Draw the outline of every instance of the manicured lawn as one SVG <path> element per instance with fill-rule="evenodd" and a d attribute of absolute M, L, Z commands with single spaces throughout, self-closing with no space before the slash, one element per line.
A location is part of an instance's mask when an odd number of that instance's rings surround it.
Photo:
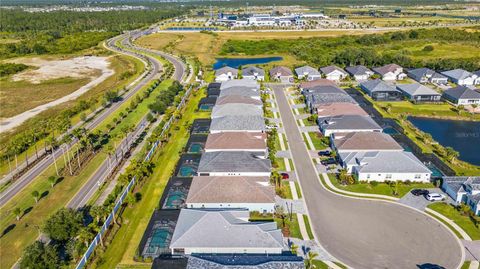
<path fill-rule="evenodd" d="M 288 159 L 288 161 L 290 165 L 290 170 L 293 171 L 295 170 L 294 164 L 292 159 Z"/>
<path fill-rule="evenodd" d="M 313 268 L 318 269 L 329 269 L 330 267 L 326 264 L 323 262 L 319 260 L 313 260 L 312 262 L 315 267 Z"/>
<path fill-rule="evenodd" d="M 278 171 L 286 171 L 285 162 L 284 163 L 284 158 L 276 158 L 276 164 L 278 165 L 275 169 Z"/>
<path fill-rule="evenodd" d="M 328 138 L 323 136 L 320 132 L 309 132 L 308 134 L 315 148 L 315 150 L 324 150 L 329 147 Z"/>
<path fill-rule="evenodd" d="M 298 182 L 294 182 L 296 191 L 299 199 L 303 198 L 302 197 L 302 192 L 300 186 Z"/>
<path fill-rule="evenodd" d="M 278 228 L 282 229 L 283 232 L 284 230 L 284 236 L 292 237 L 302 239 L 304 238 L 302 237 L 298 223 L 297 216 L 294 212 L 291 216 L 291 220 L 286 208 L 284 208 L 284 211 L 286 215 L 286 218 L 284 219 L 285 223 L 285 227 L 283 227 L 283 223 L 282 219 L 278 218 L 274 218 L 277 223 Z"/>
<path fill-rule="evenodd" d="M 469 261 L 465 261 L 461 268 L 462 269 L 469 269 L 471 262 Z"/>
<path fill-rule="evenodd" d="M 192 98 L 189 102 L 181 120 L 176 124 L 180 129 L 172 128 L 172 135 L 170 140 L 155 156 L 153 160 L 156 166 L 152 175 L 145 184 L 141 192 L 144 198 L 140 201 L 132 208 L 127 208 L 122 216 L 123 224 L 106 250 L 103 256 L 105 262 L 100 265 L 91 267 L 108 268 L 114 268 L 119 264 L 126 266 L 136 264 L 133 258 L 152 213 L 158 205 L 158 201 L 179 157 L 178 153 L 185 145 L 189 136 L 189 130 L 185 127 L 199 116 L 195 111 L 199 101 L 204 95 L 197 92 L 197 96 Z"/>
<path fill-rule="evenodd" d="M 476 216 L 475 218 L 477 222 L 476 227 L 472 219 L 468 216 L 463 215 L 451 205 L 444 203 L 435 203 L 428 206 L 429 208 L 438 212 L 455 222 L 459 226 L 474 240 L 480 240 L 480 217 Z"/>
<path fill-rule="evenodd" d="M 313 241 L 314 237 L 310 224 L 309 219 L 307 215 L 303 215 L 303 217 L 306 228 L 308 235 Z"/>
<path fill-rule="evenodd" d="M 285 180 L 283 181 L 282 182 L 282 187 L 286 190 L 284 199 L 293 199 L 292 193 L 290 187 L 289 182 Z"/>
<path fill-rule="evenodd" d="M 374 102 L 381 108 L 385 108 L 388 104 L 391 105 L 391 109 L 389 113 L 391 117 L 406 113 L 413 116 L 436 117 L 445 117 L 457 119 L 460 118 L 471 118 L 475 119 L 480 120 L 480 114 L 471 115 L 471 114 L 464 111 L 459 114 L 453 110 L 453 106 L 447 103 L 431 104 L 415 104 L 411 102 L 407 101 L 401 101 L 397 102 Z"/>
<path fill-rule="evenodd" d="M 379 183 L 375 184 L 367 183 L 356 183 L 352 185 L 341 185 L 336 178 L 335 174 L 328 174 L 329 177 L 334 186 L 342 190 L 354 192 L 358 193 L 377 194 L 390 196 L 395 197 L 402 197 L 406 194 L 411 190 L 417 188 L 432 188 L 435 186 L 430 183 L 412 183 L 410 184 L 400 183 L 398 187 L 398 196 L 394 196 L 393 194 L 396 187 L 395 184 L 389 185 L 385 183 Z"/>

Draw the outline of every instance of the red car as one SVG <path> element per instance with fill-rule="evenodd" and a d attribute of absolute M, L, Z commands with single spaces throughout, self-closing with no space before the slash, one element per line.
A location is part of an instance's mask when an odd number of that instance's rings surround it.
<path fill-rule="evenodd" d="M 285 179 L 289 179 L 289 174 L 285 173 L 281 173 L 282 179 L 287 180 Z"/>

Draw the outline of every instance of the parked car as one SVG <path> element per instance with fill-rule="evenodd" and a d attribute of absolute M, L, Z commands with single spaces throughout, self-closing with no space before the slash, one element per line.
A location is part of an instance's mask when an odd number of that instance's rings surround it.
<path fill-rule="evenodd" d="M 336 164 L 336 160 L 333 158 L 327 158 L 329 159 L 322 160 L 321 163 L 323 165 L 327 165 Z"/>
<path fill-rule="evenodd" d="M 429 194 L 429 191 L 428 190 L 420 189 L 414 189 L 410 192 L 415 196 L 424 196 Z"/>
<path fill-rule="evenodd" d="M 425 198 L 429 201 L 443 201 L 445 198 L 445 196 L 441 194 L 437 193 L 430 193 L 425 196 Z"/>
<path fill-rule="evenodd" d="M 330 156 L 331 152 L 329 150 L 325 150 L 323 151 L 319 151 L 318 154 L 320 156 Z"/>
<path fill-rule="evenodd" d="M 285 179 L 289 179 L 289 174 L 287 173 L 281 173 L 281 175 L 282 179 L 287 180 Z"/>

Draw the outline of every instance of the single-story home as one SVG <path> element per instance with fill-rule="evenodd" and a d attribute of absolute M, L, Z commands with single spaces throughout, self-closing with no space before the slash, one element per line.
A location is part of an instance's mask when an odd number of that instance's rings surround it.
<path fill-rule="evenodd" d="M 401 181 L 424 182 L 429 182 L 431 177 L 431 172 L 413 153 L 404 151 L 364 151 L 362 152 L 348 152 L 340 153 L 341 164 L 360 181 L 375 181 L 379 182 L 390 181 Z"/>
<path fill-rule="evenodd" d="M 265 124 L 265 120 L 263 116 L 257 116 L 247 115 L 241 116 L 235 115 L 237 116 L 226 116 L 217 118 L 213 118 L 210 125 L 210 133 L 233 132 L 265 132 L 266 129 Z"/>
<path fill-rule="evenodd" d="M 368 116 L 368 113 L 363 110 L 358 104 L 348 103 L 338 102 L 340 103 L 335 103 L 327 104 L 319 106 L 316 107 L 316 112 L 319 118 L 335 116 L 344 115 L 357 115 Z"/>
<path fill-rule="evenodd" d="M 261 100 L 253 98 L 248 96 L 234 95 L 226 95 L 228 96 L 218 97 L 215 105 L 221 106 L 219 105 L 234 104 L 249 104 L 261 107 L 263 106 L 263 102 Z"/>
<path fill-rule="evenodd" d="M 404 150 L 401 145 L 396 142 L 390 135 L 380 132 L 352 132 L 348 133 L 336 133 L 332 134 L 331 139 L 331 144 L 333 149 L 339 153 L 348 152 L 354 152 L 377 151 L 402 151 Z"/>
<path fill-rule="evenodd" d="M 293 74 L 291 70 L 287 67 L 282 66 L 278 66 L 271 69 L 269 73 L 270 75 L 270 80 L 273 81 L 279 81 L 283 83 L 293 83 L 294 81 Z"/>
<path fill-rule="evenodd" d="M 403 72 L 403 68 L 400 66 L 396 64 L 388 64 L 381 67 L 373 68 L 373 71 L 381 76 L 383 80 L 389 81 L 400 80 L 404 79 L 407 75 Z"/>
<path fill-rule="evenodd" d="M 370 96 L 373 100 L 380 101 L 399 101 L 403 99 L 402 93 L 393 86 L 379 79 L 374 79 L 376 80 L 372 80 L 361 82 L 360 85 L 361 89 Z"/>
<path fill-rule="evenodd" d="M 198 167 L 197 172 L 199 176 L 261 176 L 270 176 L 271 170 L 271 164 L 270 160 L 265 158 L 264 152 L 230 151 L 218 151 L 214 152 L 206 152 L 202 154 Z"/>
<path fill-rule="evenodd" d="M 452 199 L 458 203 L 464 203 L 470 206 L 472 210 L 476 215 L 480 215 L 480 176 L 456 176 L 452 177 L 442 177 L 442 188 Z"/>
<path fill-rule="evenodd" d="M 238 76 L 238 70 L 234 68 L 227 66 L 220 68 L 215 71 L 215 81 L 220 82 L 228 81 L 229 80 L 236 79 Z"/>
<path fill-rule="evenodd" d="M 236 87 L 245 87 L 259 90 L 260 89 L 260 85 L 257 81 L 243 78 L 244 79 L 237 79 L 226 81 L 221 83 L 220 90 L 229 89 L 227 88 Z"/>
<path fill-rule="evenodd" d="M 277 228 L 276 222 L 248 222 L 250 212 L 245 209 L 216 210 L 206 209 L 181 209 L 170 244 L 172 255 L 187 255 L 196 253 L 211 254 L 220 254 L 224 253 L 235 254 L 279 254 L 288 249 L 284 244 L 283 237 L 281 230 Z"/>
<path fill-rule="evenodd" d="M 357 132 L 382 132 L 383 129 L 369 116 L 353 115 L 339 115 L 341 116 L 336 116 L 318 119 L 319 123 L 320 129 L 325 136 L 329 136 L 334 133 Z"/>
<path fill-rule="evenodd" d="M 465 105 L 480 104 L 480 93 L 464 86 L 459 86 L 445 90 L 443 94 L 443 98 L 456 105 Z"/>
<path fill-rule="evenodd" d="M 306 103 L 307 106 L 312 113 L 317 113 L 317 109 L 321 108 L 321 106 L 322 106 L 334 103 L 348 103 L 357 104 L 357 102 L 349 95 L 345 92 L 341 92 L 339 93 L 313 93 L 305 95 Z"/>
<path fill-rule="evenodd" d="M 300 90 L 304 91 L 303 90 L 311 88 L 318 86 L 336 86 L 335 82 L 325 79 L 317 79 L 315 80 L 309 81 L 300 83 L 299 86 Z"/>
<path fill-rule="evenodd" d="M 480 84 L 480 80 L 478 80 L 478 75 L 475 74 L 462 69 L 453 69 L 455 70 L 451 70 L 443 72 L 441 73 L 444 75 L 454 83 L 463 86 L 468 86 L 478 84 Z"/>
<path fill-rule="evenodd" d="M 207 140 L 205 146 L 205 152 L 224 151 L 252 151 L 259 152 L 263 151 L 266 153 L 267 149 L 267 145 L 266 143 L 267 137 L 266 133 L 242 132 L 225 132 L 223 133 L 212 133 L 208 135 Z"/>
<path fill-rule="evenodd" d="M 334 65 L 329 65 L 331 66 L 328 66 L 320 68 L 321 73 L 323 74 L 326 79 L 334 81 L 339 81 L 347 77 L 348 75 L 344 70 Z"/>
<path fill-rule="evenodd" d="M 305 95 L 311 94 L 314 93 L 339 93 L 346 94 L 346 92 L 342 89 L 335 85 L 318 85 L 320 86 L 315 86 L 304 89 L 303 89 L 302 93 Z"/>
<path fill-rule="evenodd" d="M 297 76 L 297 78 L 301 80 L 304 79 L 308 81 L 316 80 L 321 78 L 321 76 L 320 72 L 316 69 L 310 66 L 306 65 L 306 66 L 299 67 L 295 69 L 295 72 Z"/>
<path fill-rule="evenodd" d="M 221 89 L 219 96 L 220 97 L 229 96 L 233 95 L 240 96 L 248 97 L 256 99 L 261 100 L 260 93 L 260 91 L 261 90 L 246 86 L 233 86 L 235 87 L 230 87 L 225 89 Z"/>
<path fill-rule="evenodd" d="M 249 115 L 254 116 L 259 115 L 257 116 L 262 116 L 263 114 L 263 109 L 260 107 L 254 105 L 246 104 L 227 104 L 225 105 L 215 105 L 212 110 L 211 117 L 212 119 L 227 116 L 247 116 Z"/>
<path fill-rule="evenodd" d="M 415 69 L 412 69 L 407 71 L 407 75 L 411 78 L 415 80 L 420 83 L 426 83 L 443 84 L 441 85 L 447 84 L 448 80 L 449 79 L 445 76 L 435 71 L 428 68 L 419 68 Z"/>
<path fill-rule="evenodd" d="M 198 176 L 193 178 L 186 201 L 187 208 L 245 208 L 251 211 L 257 211 L 261 213 L 273 213 L 275 208 L 275 191 L 274 186 L 270 184 L 269 177 L 246 177 L 240 176 L 236 177 L 208 176 L 210 177 Z"/>
<path fill-rule="evenodd" d="M 350 66 L 345 68 L 346 71 L 357 81 L 364 81 L 369 79 L 374 73 L 373 71 L 366 67 L 362 65 L 358 65 L 356 66 Z"/>
<path fill-rule="evenodd" d="M 397 89 L 401 91 L 410 101 L 418 103 L 419 102 L 437 102 L 441 101 L 441 94 L 438 92 L 426 86 L 419 83 L 413 83 L 411 84 L 397 84 Z"/>
<path fill-rule="evenodd" d="M 188 256 L 187 265 L 186 269 L 202 269 L 206 268 L 227 269 L 251 269 L 255 268 L 260 269 L 272 268 L 293 269 L 304 269 L 305 267 L 303 257 L 291 254 L 274 255 L 270 254 L 265 254 L 261 255 L 257 254 L 248 255 L 243 253 L 241 254 L 196 254 Z"/>
<path fill-rule="evenodd" d="M 252 79 L 258 81 L 264 81 L 265 79 L 265 72 L 263 69 L 253 66 L 247 66 L 249 67 L 244 67 L 242 70 L 242 77 L 245 79 Z"/>

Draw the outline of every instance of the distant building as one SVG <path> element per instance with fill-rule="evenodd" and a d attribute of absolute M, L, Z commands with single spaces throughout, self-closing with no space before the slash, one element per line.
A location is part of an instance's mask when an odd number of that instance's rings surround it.
<path fill-rule="evenodd" d="M 381 76 L 383 80 L 390 81 L 401 80 L 405 78 L 407 74 L 403 73 L 403 68 L 400 66 L 396 64 L 389 64 L 381 67 L 373 68 L 373 71 Z"/>
<path fill-rule="evenodd" d="M 383 129 L 371 118 L 369 116 L 353 115 L 339 115 L 341 116 L 336 116 L 324 118 L 319 119 L 319 123 L 320 129 L 325 136 L 329 136 L 334 133 L 359 132 L 382 132 Z"/>
<path fill-rule="evenodd" d="M 442 74 L 449 78 L 453 83 L 463 86 L 468 86 L 473 85 L 480 84 L 480 80 L 476 74 L 467 71 L 462 69 L 455 69 L 448 71 L 442 72 Z"/>
<path fill-rule="evenodd" d="M 368 68 L 362 65 L 359 65 L 355 66 L 350 66 L 345 68 L 346 71 L 357 81 L 364 81 L 369 79 L 374 73 L 373 71 L 372 71 Z"/>
<path fill-rule="evenodd" d="M 273 81 L 279 81 L 283 83 L 293 83 L 294 79 L 293 80 L 293 75 L 292 71 L 288 68 L 283 66 L 277 66 L 279 67 L 275 67 L 270 70 L 270 80 Z"/>
<path fill-rule="evenodd" d="M 379 101 L 399 101 L 403 99 L 402 93 L 393 86 L 379 79 L 375 79 L 377 80 L 373 80 L 365 81 L 360 83 L 360 88 L 366 93 L 374 100 Z"/>
<path fill-rule="evenodd" d="M 295 73 L 297 74 L 297 78 L 301 80 L 304 79 L 308 81 L 316 80 L 321 78 L 321 76 L 320 72 L 316 69 L 308 65 L 306 66 L 299 67 L 295 69 Z"/>
<path fill-rule="evenodd" d="M 338 153 L 349 152 L 356 152 L 379 151 L 403 151 L 402 146 L 397 143 L 390 135 L 384 133 L 378 132 L 352 132 L 348 133 L 335 133 L 331 135 L 332 146 Z"/>
<path fill-rule="evenodd" d="M 265 71 L 262 69 L 254 66 L 250 66 L 242 69 L 242 77 L 246 79 L 250 79 L 260 81 L 264 81 L 265 79 Z"/>
<path fill-rule="evenodd" d="M 342 80 L 348 76 L 348 74 L 342 69 L 334 65 L 330 65 L 332 66 L 328 66 L 320 68 L 320 70 L 327 80 L 338 81 Z"/>

